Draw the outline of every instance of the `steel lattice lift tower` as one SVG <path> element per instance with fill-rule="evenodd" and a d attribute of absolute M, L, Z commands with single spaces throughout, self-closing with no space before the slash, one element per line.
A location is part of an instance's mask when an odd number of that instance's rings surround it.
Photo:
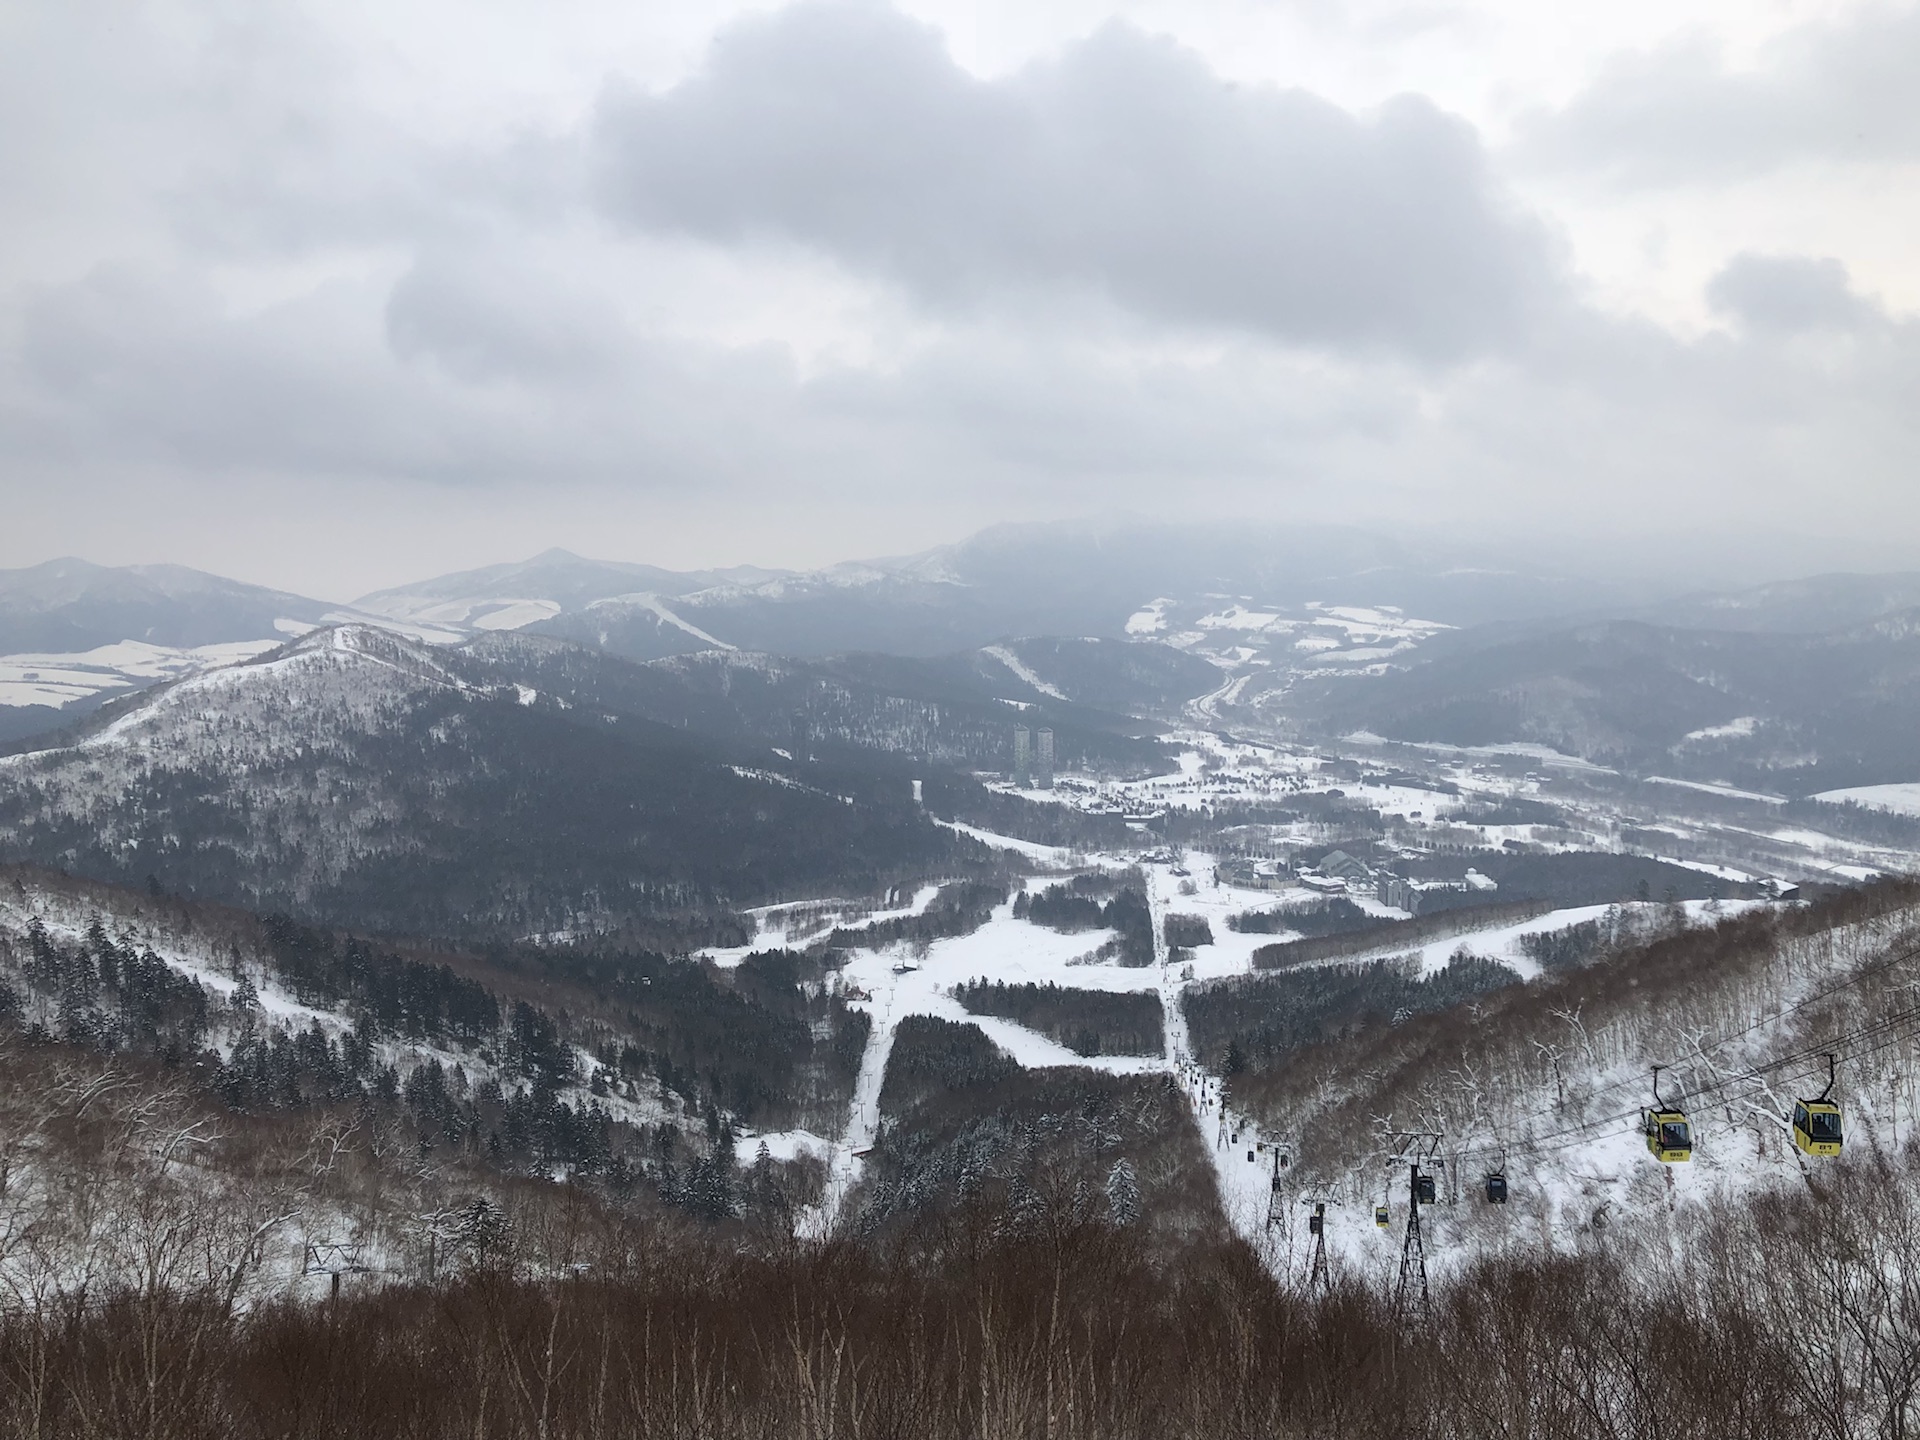
<path fill-rule="evenodd" d="M 1285 1212 L 1280 1171 L 1287 1162 L 1280 1147 L 1276 1145 L 1273 1151 L 1273 1171 L 1271 1180 L 1269 1204 L 1266 1218 L 1265 1227 L 1269 1232 L 1286 1227 Z"/>
<path fill-rule="evenodd" d="M 1421 1170 L 1421 1161 L 1437 1154 L 1442 1137 L 1435 1132 L 1392 1132 L 1396 1159 L 1410 1158 L 1409 1193 L 1410 1208 L 1394 1305 L 1396 1317 L 1406 1320 L 1410 1300 L 1417 1306 L 1416 1321 L 1422 1324 L 1430 1318 L 1430 1298 L 1420 1211 L 1422 1204 L 1436 1204 L 1437 1192 L 1435 1176 Z"/>
<path fill-rule="evenodd" d="M 1309 1290 L 1330 1291 L 1331 1286 L 1329 1269 L 1325 1251 L 1324 1235 L 1326 1202 L 1314 1202 L 1313 1212 L 1309 1218 L 1309 1228 L 1313 1242 L 1313 1251 L 1309 1279 Z"/>

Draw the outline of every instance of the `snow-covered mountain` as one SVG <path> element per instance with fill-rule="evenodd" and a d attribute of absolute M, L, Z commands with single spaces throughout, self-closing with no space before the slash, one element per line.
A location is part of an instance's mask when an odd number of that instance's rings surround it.
<path fill-rule="evenodd" d="M 1920 774 L 1920 743 L 1911 720 L 1920 701 L 1920 611 L 1898 613 L 1822 635 L 1691 630 L 1619 620 L 1487 644 L 1459 636 L 1413 665 L 1379 677 L 1336 679 L 1290 696 L 1296 711 L 1336 734 L 1362 730 L 1397 740 L 1465 745 L 1529 742 L 1598 762 L 1796 796 L 1846 786 L 1905 782 Z"/>
<path fill-rule="evenodd" d="M 767 745 L 733 728 L 683 727 L 650 718 L 688 688 L 673 676 L 645 677 L 626 664 L 575 649 L 536 665 L 526 642 L 501 649 L 433 647 L 368 625 L 324 629 L 259 658 L 171 683 L 108 708 L 71 744 L 0 759 L 0 844 L 9 854 L 111 879 L 157 878 L 175 889 L 392 929 L 540 933 L 577 928 L 617 929 L 643 914 L 722 909 L 797 885 L 841 883 L 851 874 L 881 882 L 955 864 L 956 840 L 917 810 L 904 776 L 842 766 L 789 775 Z"/>
<path fill-rule="evenodd" d="M 1920 574 L 1898 573 L 1873 575 L 1831 574 L 1762 585 L 1742 590 L 1689 595 L 1636 617 L 1671 626 L 1711 630 L 1788 634 L 1824 634 L 1860 626 L 1896 613 L 1920 608 Z"/>
<path fill-rule="evenodd" d="M 188 649 L 241 641 L 285 638 L 322 622 L 333 606 L 291 594 L 236 582 L 178 566 L 146 565 L 111 568 L 68 557 L 20 570 L 0 571 L 0 654 L 85 652 L 129 640 L 167 649 Z"/>
<path fill-rule="evenodd" d="M 555 550 L 525 562 L 458 574 L 364 597 L 356 608 L 409 621 L 492 629 L 532 629 L 644 660 L 718 647 L 810 657 L 864 650 L 926 657 L 976 648 L 1013 637 L 1062 636 L 1171 639 L 1228 667 L 1330 663 L 1340 654 L 1357 664 L 1404 653 L 1444 628 L 1619 604 L 1621 588 L 1416 556 L 1381 537 L 1343 528 L 1156 524 L 1123 518 L 1109 521 L 1000 526 L 921 554 L 841 564 L 807 572 L 731 571 L 681 572 L 588 560 Z"/>
<path fill-rule="evenodd" d="M 69 557 L 25 569 L 0 571 L 0 743 L 52 731 L 80 719 L 102 704 L 130 692 L 265 653 L 317 627 L 363 619 L 354 609 L 171 565 L 105 567 Z M 384 616 L 381 621 L 418 638 L 451 643 L 460 638 L 460 631 Z"/>
<path fill-rule="evenodd" d="M 1459 670 L 1483 707 L 1526 689 L 1529 720 L 1501 735 L 1616 755 L 1637 742 L 1578 700 L 1583 682 L 1554 691 L 1557 721 L 1541 710 L 1546 692 L 1532 680 L 1480 676 L 1494 656 L 1550 651 L 1572 657 L 1593 627 L 1656 626 L 1702 652 L 1765 650 L 1774 635 L 1796 655 L 1845 645 L 1807 632 L 1837 617 L 1853 629 L 1891 620 L 1920 589 L 1915 576 L 1831 576 L 1652 604 L 1622 588 L 1420 555 L 1380 536 L 1334 527 L 1173 526 L 1124 520 L 998 527 L 926 553 L 794 572 L 744 568 L 695 571 L 586 559 L 561 550 L 374 593 L 345 608 L 164 566 L 110 570 L 69 560 L 0 575 L 0 742 L 55 730 L 116 695 L 263 652 L 315 625 L 364 621 L 443 645 L 506 632 L 554 637 L 639 662 L 726 651 L 810 659 L 865 653 L 929 659 L 974 656 L 948 668 L 1019 682 L 1007 700 L 1065 699 L 1157 717 L 1180 713 L 1257 729 L 1335 723 L 1439 740 L 1503 727 L 1403 724 L 1393 717 L 1415 691 Z M 1717 703 L 1679 706 L 1692 719 L 1655 747 L 1701 746 L 1735 718 Z M 1090 682 L 1080 637 L 1132 648 L 1124 699 L 1105 684 L 1123 669 L 1109 652 Z M 1821 683 L 1798 661 L 1791 673 L 1813 685 L 1801 704 L 1825 704 Z M 1911 780 L 1877 771 L 1837 775 L 1846 784 Z M 1658 707 L 1626 716 L 1637 733 L 1665 712 Z M 1209 668 L 1166 660 L 1169 650 Z M 1733 749 L 1754 750 L 1752 732 Z"/>
<path fill-rule="evenodd" d="M 620 597 L 656 595 L 674 597 L 716 586 L 768 582 L 784 574 L 747 567 L 715 571 L 676 572 L 649 565 L 585 559 L 556 547 L 526 560 L 463 571 L 373 593 L 356 600 L 354 609 L 368 615 L 421 624 L 483 630 L 520 629 Z"/>
<path fill-rule="evenodd" d="M 913 801 L 912 778 L 946 797 L 1010 766 L 1014 725 L 1051 726 L 1062 769 L 1134 777 L 1170 764 L 1153 726 L 1130 717 L 1153 710 L 1162 694 L 1196 694 L 1215 674 L 1211 665 L 1167 648 L 1114 641 L 1023 641 L 931 660 L 870 654 L 811 660 L 715 649 L 639 664 L 543 635 L 487 631 L 457 645 L 428 644 L 367 623 L 319 629 L 283 647 L 120 699 L 54 744 L 0 759 L 0 853 L 139 884 L 148 874 L 181 891 L 387 928 L 520 934 L 617 929 L 642 916 L 720 912 L 807 884 L 864 889 L 965 867 L 967 844 L 935 826 Z"/>

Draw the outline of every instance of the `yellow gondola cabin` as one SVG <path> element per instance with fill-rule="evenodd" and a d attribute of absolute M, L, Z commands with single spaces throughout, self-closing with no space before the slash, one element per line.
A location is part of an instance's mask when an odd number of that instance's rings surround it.
<path fill-rule="evenodd" d="M 1653 1069 L 1653 1106 L 1642 1110 L 1643 1128 L 1648 1151 L 1663 1163 L 1681 1163 L 1691 1161 L 1692 1141 L 1690 1124 L 1686 1112 L 1666 1106 L 1659 1093 L 1658 1078 L 1662 1067 L 1656 1065 Z"/>
<path fill-rule="evenodd" d="M 1690 1123 L 1685 1112 L 1674 1110 L 1648 1110 L 1643 1111 L 1643 1123 L 1648 1151 L 1663 1163 L 1690 1162 L 1692 1146 Z"/>
<path fill-rule="evenodd" d="M 1841 1109 L 1836 1103 L 1820 1100 L 1804 1100 L 1795 1103 L 1792 1131 L 1795 1144 L 1805 1154 L 1822 1157 L 1838 1156 L 1841 1152 L 1843 1140 Z"/>
<path fill-rule="evenodd" d="M 1833 1093 L 1837 1080 L 1837 1057 L 1831 1053 L 1823 1057 L 1828 1063 L 1829 1075 L 1826 1087 L 1817 1098 L 1797 1100 L 1793 1113 L 1792 1128 L 1794 1143 L 1804 1154 L 1821 1157 L 1831 1157 L 1841 1154 L 1843 1139 L 1842 1110 Z"/>

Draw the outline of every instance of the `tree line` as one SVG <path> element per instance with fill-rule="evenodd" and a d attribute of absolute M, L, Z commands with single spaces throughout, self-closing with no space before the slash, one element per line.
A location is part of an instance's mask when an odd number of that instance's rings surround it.
<path fill-rule="evenodd" d="M 1155 991 L 1117 992 L 1064 988 L 1055 983 L 1012 983 L 978 978 L 955 987 L 952 996 L 971 1013 L 1006 1018 L 1046 1035 L 1079 1055 L 1149 1055 L 1161 1053 L 1164 1047 L 1161 1000 Z"/>

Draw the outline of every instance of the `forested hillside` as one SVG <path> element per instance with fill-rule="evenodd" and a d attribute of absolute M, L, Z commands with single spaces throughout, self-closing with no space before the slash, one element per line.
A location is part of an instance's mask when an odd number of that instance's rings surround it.
<path fill-rule="evenodd" d="M 78 1067 L 163 1086 L 181 1114 L 227 1112 L 257 1137 L 266 1125 L 358 1135 L 376 1169 L 395 1146 L 434 1156 L 445 1180 L 491 1189 L 522 1175 L 567 1176 L 616 1200 L 731 1214 L 752 1199 L 734 1165 L 737 1135 L 807 1124 L 829 1132 L 844 1113 L 867 1032 L 867 1016 L 847 1007 L 818 959 L 781 951 L 755 955 L 730 970 L 646 951 L 602 949 L 400 953 L 360 936 L 13 867 L 0 875 L 0 1044 L 29 1092 Z M 368 1245 L 395 1244 L 406 1215 L 382 1205 L 343 1225 Z M 786 1184 L 782 1225 L 818 1187 L 803 1165 Z M 30 1183 L 7 1196 L 28 1224 L 54 1199 Z M 315 1225 L 327 1221 L 340 1194 L 324 1186 L 307 1198 Z M 215 1170 L 242 1163 L 234 1151 Z"/>
<path fill-rule="evenodd" d="M 360 628 L 323 633 L 258 662 L 196 678 L 130 703 L 71 746 L 0 760 L 0 841 L 14 854 L 98 875 L 389 931 L 498 936 L 617 931 L 673 920 L 699 931 L 731 908 L 830 885 L 870 890 L 981 864 L 979 847 L 931 823 L 915 804 L 905 772 L 844 764 L 799 772 L 771 751 L 597 705 L 600 692 L 545 694 L 496 666 Z"/>

